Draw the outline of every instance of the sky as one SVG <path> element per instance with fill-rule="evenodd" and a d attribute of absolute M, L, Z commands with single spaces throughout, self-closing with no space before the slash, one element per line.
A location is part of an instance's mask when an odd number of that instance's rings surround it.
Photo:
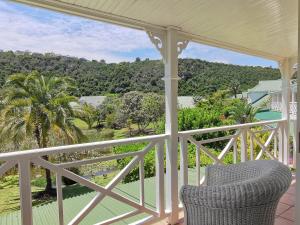
<path fill-rule="evenodd" d="M 96 21 L 46 10 L 4 0 L 0 0 L 0 50 L 26 51 L 42 53 L 51 52 L 62 55 L 74 56 L 81 58 L 100 60 L 103 59 L 107 62 L 111 62 L 134 61 L 136 57 L 154 59 L 160 59 L 161 57 L 157 50 L 153 46 L 145 32 L 118 26 L 107 23 Z M 257 66 L 271 66 L 277 68 L 276 62 L 255 57 L 245 55 L 222 49 L 190 42 L 188 46 L 179 57 L 184 58 L 195 58 L 215 62 L 231 64 Z"/>

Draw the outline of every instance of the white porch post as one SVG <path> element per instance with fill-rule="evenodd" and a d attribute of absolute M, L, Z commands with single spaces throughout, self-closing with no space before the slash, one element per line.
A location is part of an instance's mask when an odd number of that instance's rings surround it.
<path fill-rule="evenodd" d="M 281 104 L 282 118 L 286 120 L 286 121 L 281 127 L 281 135 L 283 139 L 281 142 L 280 148 L 282 148 L 282 155 L 279 156 L 279 159 L 282 159 L 282 162 L 286 165 L 288 165 L 289 161 L 289 131 L 290 109 L 290 77 L 292 76 L 293 64 L 293 60 L 288 58 L 286 58 L 286 59 L 279 63 L 280 71 L 281 71 L 282 83 L 282 99 Z"/>
<path fill-rule="evenodd" d="M 178 84 L 178 66 L 177 43 L 177 32 L 170 28 L 167 32 L 166 54 L 165 69 L 165 75 L 164 79 L 165 83 L 165 90 L 166 112 L 166 118 L 165 131 L 169 136 L 167 141 L 166 160 L 166 178 L 167 184 L 166 203 L 167 211 L 171 212 L 169 219 L 169 224 L 175 224 L 178 220 L 178 168 L 177 164 L 178 154 L 178 129 L 177 106 Z"/>
<path fill-rule="evenodd" d="M 296 93 L 292 92 L 292 97 L 291 101 L 292 103 L 296 102 L 295 98 L 295 94 Z"/>
<path fill-rule="evenodd" d="M 300 9 L 300 0 L 298 0 L 298 47 L 297 70 L 297 88 L 296 99 L 297 105 L 296 122 L 296 130 L 295 134 L 296 144 L 296 180 L 299 182 L 296 182 L 296 205 L 295 212 L 299 211 L 300 207 L 300 168 L 300 118 L 300 69 L 299 71 L 300 63 L 300 25 L 299 27 L 300 21 L 300 13 L 299 15 Z M 295 220 L 296 218 L 295 224 L 298 225 L 300 224 L 300 213 L 295 213 Z"/>
<path fill-rule="evenodd" d="M 189 41 L 180 39 L 178 33 L 178 29 L 171 27 L 165 32 L 156 33 L 149 31 L 147 33 L 153 43 L 162 55 L 165 66 L 165 74 L 164 78 L 165 86 L 165 95 L 166 111 L 165 115 L 166 117 L 165 132 L 168 136 L 166 143 L 166 209 L 167 213 L 170 213 L 168 224 L 176 224 L 178 221 L 179 202 L 178 195 L 178 164 L 177 166 L 178 158 L 178 120 L 177 107 L 178 85 L 179 76 L 178 75 L 178 56 L 187 45 Z"/>

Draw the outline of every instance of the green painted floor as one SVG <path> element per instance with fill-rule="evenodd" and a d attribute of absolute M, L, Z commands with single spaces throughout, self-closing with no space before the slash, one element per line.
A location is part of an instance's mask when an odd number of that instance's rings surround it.
<path fill-rule="evenodd" d="M 94 208 L 80 224 L 85 225 L 89 225 L 94 224 L 131 211 L 134 209 L 123 203 L 117 201 L 107 196 L 98 206 Z M 48 204 L 36 207 L 33 207 L 33 219 L 35 225 L 58 225 L 58 217 L 57 202 L 53 202 Z M 67 225 L 76 214 L 89 203 L 96 194 L 94 191 L 89 193 L 66 199 L 63 201 L 64 207 L 64 220 Z M 113 190 L 116 192 L 122 194 L 122 196 L 132 199 L 134 201 L 139 202 L 139 181 L 126 184 L 120 184 Z M 151 209 L 155 209 L 155 201 L 156 197 L 155 188 L 155 178 L 145 179 L 145 202 L 147 207 Z M 21 224 L 20 219 L 20 210 L 12 213 L 0 215 L 0 225 L 17 225 Z M 121 221 L 115 224 L 127 224 L 149 216 L 146 214 L 140 214 L 140 215 Z M 195 184 L 196 180 L 196 173 L 194 169 L 189 169 L 189 184 Z M 201 173 L 204 174 L 204 167 Z"/>

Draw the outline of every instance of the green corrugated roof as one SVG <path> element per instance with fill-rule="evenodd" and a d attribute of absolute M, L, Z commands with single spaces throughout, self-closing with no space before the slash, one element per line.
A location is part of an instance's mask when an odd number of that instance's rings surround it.
<path fill-rule="evenodd" d="M 248 90 L 248 94 L 250 92 L 263 92 L 265 91 L 270 92 L 274 92 L 281 91 L 282 89 L 282 80 L 280 79 L 276 80 L 267 80 L 259 81 L 258 85 L 257 85 L 251 89 Z"/>
<path fill-rule="evenodd" d="M 132 207 L 106 196 L 106 198 L 92 210 L 80 224 L 85 225 L 91 225 L 134 210 Z M 35 225 L 54 225 L 58 224 L 58 218 L 57 201 L 37 207 L 33 207 L 33 216 Z M 96 194 L 96 192 L 92 192 L 81 195 L 63 200 L 64 210 L 64 218 L 66 224 L 84 207 L 89 203 Z M 131 182 L 133 183 L 119 184 L 113 191 L 120 193 L 125 197 L 129 198 L 139 203 L 139 182 Z M 155 207 L 155 201 L 156 197 L 155 188 L 155 177 L 151 178 L 145 179 L 145 206 L 153 210 Z M 0 225 L 15 225 L 20 224 L 20 211 L 16 211 L 11 213 L 0 215 Z M 143 214 L 124 220 L 116 224 L 128 224 L 130 223 L 146 217 L 146 214 Z M 195 170 L 189 168 L 189 176 L 190 184 L 195 184 L 196 176 Z"/>

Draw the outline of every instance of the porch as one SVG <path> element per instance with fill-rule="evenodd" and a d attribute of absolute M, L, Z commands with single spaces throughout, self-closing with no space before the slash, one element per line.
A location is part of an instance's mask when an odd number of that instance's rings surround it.
<path fill-rule="evenodd" d="M 290 151 L 289 134 L 290 106 L 290 91 L 289 86 L 290 80 L 295 71 L 295 65 L 298 60 L 298 32 L 298 1 L 272 0 L 239 2 L 232 0 L 223 3 L 218 0 L 202 1 L 136 1 L 128 0 L 124 1 L 38 0 L 18 0 L 20 2 L 61 12 L 115 24 L 145 31 L 153 44 L 160 53 L 165 65 L 165 85 L 166 115 L 165 134 L 119 140 L 108 141 L 0 154 L 0 159 L 3 163 L 0 168 L 0 176 L 4 175 L 6 171 L 18 165 L 21 203 L 20 219 L 21 225 L 32 225 L 35 220 L 35 214 L 33 213 L 30 175 L 30 168 L 32 164 L 52 171 L 56 175 L 57 207 L 54 220 L 60 225 L 67 224 L 101 224 L 124 223 L 129 218 L 134 218 L 129 222 L 135 224 L 154 223 L 166 218 L 170 224 L 177 224 L 179 217 L 180 206 L 178 190 L 182 184 L 201 185 L 205 179 L 200 170 L 204 168 L 202 160 L 203 156 L 208 157 L 210 163 L 217 164 L 244 162 L 248 160 L 275 159 L 288 166 L 298 154 L 299 144 L 298 136 L 293 151 Z M 278 62 L 282 77 L 282 119 L 278 120 L 179 132 L 178 127 L 177 102 L 178 88 L 178 57 L 191 41 L 273 60 Z M 105 186 L 101 186 L 68 170 L 68 168 L 126 158 L 131 158 L 128 164 Z M 129 144 L 132 143 L 145 143 L 145 146 L 137 151 L 122 154 L 61 163 L 52 163 L 43 159 L 42 156 L 96 150 Z M 71 217 L 67 219 L 62 186 L 62 177 L 66 177 L 94 191 L 94 195 Z M 155 194 L 155 202 L 151 208 L 146 204 L 147 194 L 151 193 L 146 190 L 144 163 L 145 156 L 154 151 L 155 159 L 155 183 L 152 189 Z M 139 198 L 135 199 L 116 190 L 117 186 L 131 170 L 139 167 Z M 130 207 L 119 210 L 113 207 L 110 211 L 116 210 L 119 214 L 110 218 L 97 216 L 97 221 L 85 222 L 98 206 L 108 198 Z M 292 216 L 288 216 L 293 210 L 294 202 L 290 201 L 295 189 L 293 185 L 290 192 L 285 195 L 278 209 L 277 224 L 286 224 L 292 221 Z M 189 154 L 195 154 L 195 171 L 194 180 L 189 179 Z M 205 134 L 220 134 L 210 139 Z M 212 145 L 217 142 L 222 142 L 222 147 Z M 300 99 L 300 92 L 297 92 L 297 103 Z M 298 123 L 295 132 L 300 133 Z M 298 108 L 296 119 L 300 116 Z"/>

